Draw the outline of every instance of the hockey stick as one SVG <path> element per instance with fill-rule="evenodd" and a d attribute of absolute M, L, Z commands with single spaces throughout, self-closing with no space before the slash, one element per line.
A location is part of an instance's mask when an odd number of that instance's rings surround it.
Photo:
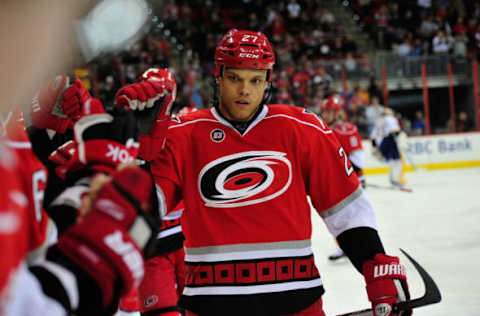
<path fill-rule="evenodd" d="M 421 277 L 424 283 L 425 287 L 425 294 L 421 297 L 414 299 L 393 304 L 393 310 L 395 316 L 401 311 L 411 310 L 411 309 L 440 302 L 441 300 L 441 295 L 439 290 L 436 284 L 432 278 L 417 261 L 416 261 L 407 253 L 403 249 L 399 249 L 411 262 L 417 270 Z M 337 315 L 340 316 L 374 316 L 372 309 L 365 309 L 363 310 L 357 311 L 345 314 Z"/>
<path fill-rule="evenodd" d="M 374 184 L 374 183 L 367 182 L 366 185 L 367 189 L 369 187 L 373 188 L 382 189 L 395 190 L 403 192 L 407 192 L 410 193 L 414 191 L 410 188 L 404 187 L 399 187 L 383 185 Z"/>
<path fill-rule="evenodd" d="M 402 153 L 406 159 L 407 161 L 414 170 L 414 171 L 418 171 L 419 169 L 419 168 L 414 162 L 411 157 L 406 151 L 402 151 Z"/>

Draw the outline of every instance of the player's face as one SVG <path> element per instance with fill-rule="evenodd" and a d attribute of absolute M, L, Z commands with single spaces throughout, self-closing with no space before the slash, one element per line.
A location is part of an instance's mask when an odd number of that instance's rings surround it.
<path fill-rule="evenodd" d="M 248 121 L 255 113 L 263 98 L 267 86 L 266 75 L 266 70 L 243 69 L 233 68 L 226 68 L 223 72 L 223 76 L 217 79 L 220 89 L 220 111 L 227 119 L 235 121 Z"/>
<path fill-rule="evenodd" d="M 338 111 L 332 110 L 323 110 L 321 114 L 322 117 L 328 125 L 330 125 L 334 123 L 336 119 L 337 114 L 335 113 Z"/>

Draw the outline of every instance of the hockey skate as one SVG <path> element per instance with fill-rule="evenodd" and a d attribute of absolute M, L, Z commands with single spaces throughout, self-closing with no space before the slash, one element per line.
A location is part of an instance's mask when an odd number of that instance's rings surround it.
<path fill-rule="evenodd" d="M 400 181 L 390 180 L 391 184 L 393 189 L 397 189 L 401 191 L 408 192 L 413 192 L 413 190 L 412 189 L 407 187 L 405 184 Z"/>
<path fill-rule="evenodd" d="M 331 261 L 335 261 L 347 256 L 346 255 L 341 248 L 337 247 L 336 251 L 327 258 Z"/>

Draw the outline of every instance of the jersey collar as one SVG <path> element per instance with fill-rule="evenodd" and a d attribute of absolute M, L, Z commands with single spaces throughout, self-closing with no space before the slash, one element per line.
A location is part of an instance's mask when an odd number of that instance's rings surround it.
<path fill-rule="evenodd" d="M 245 135 L 267 115 L 268 111 L 268 106 L 264 105 L 263 104 L 262 109 L 258 115 L 250 122 L 248 126 L 243 133 L 236 129 L 231 122 L 230 122 L 220 114 L 216 107 L 212 107 L 211 110 L 211 114 L 221 123 L 226 126 L 227 126 L 235 131 L 240 135 L 243 136 Z"/>

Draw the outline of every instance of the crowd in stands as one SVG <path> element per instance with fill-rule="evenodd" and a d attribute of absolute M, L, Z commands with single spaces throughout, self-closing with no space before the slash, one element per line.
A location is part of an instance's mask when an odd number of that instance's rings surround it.
<path fill-rule="evenodd" d="M 151 67 L 169 67 L 175 74 L 179 89 L 176 107 L 185 106 L 208 107 L 213 93 L 212 69 L 215 44 L 228 29 L 232 28 L 261 30 L 270 38 L 276 53 L 276 59 L 271 102 L 292 104 L 307 107 L 319 114 L 321 104 L 326 97 L 334 93 L 341 93 L 345 99 L 348 118 L 359 126 L 362 137 L 368 137 L 369 125 L 368 106 L 375 106 L 375 102 L 382 102 L 382 94 L 375 78 L 371 78 L 369 85 L 356 84 L 339 87 L 333 85 L 333 79 L 325 67 L 326 61 L 341 60 L 339 66 L 346 69 L 355 68 L 363 56 L 352 36 L 346 33 L 341 23 L 337 23 L 336 18 L 320 1 L 308 0 L 253 1 L 243 0 L 238 3 L 214 0 L 169 0 L 160 8 L 154 8 L 155 15 L 149 32 L 125 53 L 98 58 L 78 72 L 94 95 L 100 97 L 106 104 L 113 102 L 116 91 L 123 85 L 134 82 L 138 75 Z M 410 1 L 350 0 L 351 6 L 359 16 L 366 30 L 370 31 L 381 48 L 393 49 L 400 54 L 412 56 L 453 50 L 456 45 L 445 47 L 445 41 L 451 41 L 452 36 L 464 38 L 465 54 L 480 44 L 480 5 L 474 1 Z M 423 129 L 412 129 L 413 134 Z M 407 127 L 413 122 L 406 122 Z"/>
<path fill-rule="evenodd" d="M 131 82 L 149 66 L 170 67 L 176 72 L 180 87 L 178 103 L 206 107 L 211 96 L 211 77 L 215 44 L 228 29 L 232 28 L 261 30 L 270 38 L 277 55 L 273 95 L 273 101 L 293 103 L 300 106 L 314 103 L 328 95 L 332 79 L 323 66 L 324 60 L 344 58 L 352 60 L 354 56 L 359 56 L 357 45 L 350 35 L 346 34 L 341 24 L 336 23 L 336 17 L 319 2 L 311 0 L 305 1 L 290 0 L 278 1 L 250 1 L 246 0 L 234 4 L 223 1 L 195 1 L 169 0 L 159 10 L 150 31 L 140 43 L 136 44 L 126 53 L 114 56 L 104 56 L 88 66 L 93 93 L 110 102 L 116 90 L 124 84 Z M 171 56 L 181 46 L 181 58 L 176 59 Z"/>
<path fill-rule="evenodd" d="M 403 56 L 419 56 L 433 54 L 448 54 L 457 57 L 475 56 L 480 49 L 480 2 L 473 0 L 412 0 L 398 1 L 376 0 L 350 0 L 350 6 L 359 17 L 359 22 L 375 41 L 378 48 L 388 50 L 392 50 Z"/>

